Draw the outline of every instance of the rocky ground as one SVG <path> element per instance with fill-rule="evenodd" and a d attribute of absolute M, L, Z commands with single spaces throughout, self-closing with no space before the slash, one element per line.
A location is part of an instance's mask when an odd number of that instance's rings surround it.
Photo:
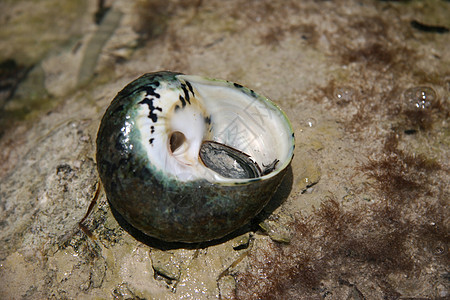
<path fill-rule="evenodd" d="M 178 0 L 98 1 L 2 0 L 0 9 L 0 299 L 82 298 L 153 299 L 436 299 L 449 297 L 449 178 L 450 2 L 442 0 L 381 1 L 357 0 L 316 1 Z M 102 190 L 95 206 L 83 223 L 85 231 L 78 225 L 86 213 L 99 184 L 95 163 L 95 139 L 100 119 L 112 99 L 126 84 L 144 73 L 169 70 L 229 80 L 249 87 L 269 97 L 283 109 L 291 120 L 296 136 L 295 156 L 288 174 L 274 198 L 255 220 L 232 236 L 212 243 L 189 245 L 165 244 L 148 238 L 130 228 L 112 212 Z"/>

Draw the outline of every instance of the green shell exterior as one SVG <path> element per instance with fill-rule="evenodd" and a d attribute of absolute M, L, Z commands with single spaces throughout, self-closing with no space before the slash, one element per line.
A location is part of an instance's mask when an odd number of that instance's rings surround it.
<path fill-rule="evenodd" d="M 108 199 L 113 207 L 133 226 L 147 235 L 164 241 L 189 243 L 209 241 L 223 237 L 246 224 L 261 211 L 275 192 L 286 172 L 287 167 L 280 171 L 277 175 L 264 180 L 258 178 L 234 185 L 213 184 L 205 180 L 182 182 L 167 177 L 164 173 L 153 168 L 144 149 L 139 142 L 139 131 L 134 129 L 137 103 L 142 100 L 141 93 L 143 89 L 156 88 L 161 80 L 176 81 L 175 76 L 180 73 L 158 72 L 144 75 L 127 85 L 114 99 L 104 115 L 97 135 L 97 152 L 96 156 L 98 171 Z M 130 129 L 129 132 L 124 131 L 125 121 Z"/>

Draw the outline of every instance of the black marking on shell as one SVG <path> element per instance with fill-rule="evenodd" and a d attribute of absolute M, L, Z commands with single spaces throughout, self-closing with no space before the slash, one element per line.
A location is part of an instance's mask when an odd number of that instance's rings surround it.
<path fill-rule="evenodd" d="M 244 179 L 253 178 L 261 177 L 261 171 L 258 165 L 246 154 L 241 151 L 226 145 L 217 142 L 209 141 L 202 142 L 199 155 L 204 165 L 221 175 L 228 178 Z"/>
<path fill-rule="evenodd" d="M 178 106 L 177 104 L 175 107 L 175 112 L 179 110 L 180 108 L 179 104 Z"/>
<path fill-rule="evenodd" d="M 191 104 L 190 99 L 189 93 L 187 89 L 185 84 L 181 84 L 181 87 L 183 91 L 185 96 L 185 100 L 190 104 Z"/>
<path fill-rule="evenodd" d="M 182 107 L 183 109 L 186 105 L 186 102 L 182 95 L 180 95 L 179 98 L 180 102 L 181 100 Z"/>
<path fill-rule="evenodd" d="M 155 130 L 154 126 L 151 126 L 150 129 L 151 134 L 152 134 L 156 131 Z"/>
<path fill-rule="evenodd" d="M 233 85 L 237 88 L 243 88 L 243 86 L 237 83 L 233 83 Z"/>
<path fill-rule="evenodd" d="M 153 76 L 153 78 L 149 80 L 147 74 L 142 76 L 128 85 L 123 90 L 118 93 L 118 96 L 124 99 L 133 95 L 135 96 L 145 91 L 145 96 L 152 95 L 160 99 L 160 95 L 154 91 L 160 86 L 159 80 L 165 76 L 163 75 L 157 75 Z M 141 84 L 141 81 L 146 81 L 146 84 L 144 85 Z"/>
<path fill-rule="evenodd" d="M 154 87 L 150 85 L 142 88 L 146 93 L 146 96 L 153 96 L 159 99 L 161 95 L 155 92 L 157 86 L 158 87 L 160 86 L 159 82 L 155 82 L 152 84 L 156 87 Z"/>
<path fill-rule="evenodd" d="M 152 146 L 154 139 L 155 138 L 150 138 L 149 141 L 149 142 Z"/>
<path fill-rule="evenodd" d="M 191 86 L 190 82 L 186 81 L 185 82 L 193 96 L 195 96 L 192 85 Z"/>
<path fill-rule="evenodd" d="M 207 123 L 209 126 L 211 123 L 211 118 L 212 117 L 208 116 L 204 118 L 206 124 Z"/>
<path fill-rule="evenodd" d="M 153 106 L 153 102 L 154 98 L 148 99 L 150 98 L 145 98 L 145 99 L 139 102 L 139 104 L 147 104 L 149 108 L 149 114 L 148 116 L 154 123 L 157 122 L 158 117 L 157 114 L 154 113 L 155 110 L 158 111 L 162 112 L 162 108 Z"/>

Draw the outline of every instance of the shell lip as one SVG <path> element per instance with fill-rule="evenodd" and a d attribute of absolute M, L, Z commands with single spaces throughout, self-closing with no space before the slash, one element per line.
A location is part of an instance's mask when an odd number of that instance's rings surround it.
<path fill-rule="evenodd" d="M 279 112 L 286 126 L 286 131 L 290 133 L 290 137 L 286 139 L 290 141 L 287 141 L 290 145 L 288 152 L 284 158 L 280 160 L 277 158 L 278 163 L 274 169 L 270 172 L 254 178 L 227 178 L 223 177 L 220 181 L 207 181 L 211 183 L 224 186 L 241 185 L 249 184 L 249 183 L 262 180 L 267 180 L 278 175 L 281 172 L 289 166 L 294 156 L 295 142 L 294 130 L 290 121 L 286 114 L 278 105 L 268 98 L 258 93 L 257 94 L 252 90 L 242 85 L 225 80 L 212 78 L 206 76 L 192 75 L 188 75 L 181 73 L 177 73 L 173 76 L 178 80 L 200 83 L 210 86 L 217 85 L 228 87 L 230 84 L 253 97 L 259 98 L 271 106 Z"/>

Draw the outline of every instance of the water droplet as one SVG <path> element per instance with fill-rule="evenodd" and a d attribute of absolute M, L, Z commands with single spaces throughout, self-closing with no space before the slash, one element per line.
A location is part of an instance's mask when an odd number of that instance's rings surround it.
<path fill-rule="evenodd" d="M 312 118 L 308 118 L 305 120 L 305 124 L 306 126 L 312 128 L 310 127 L 315 127 L 317 123 L 316 119 L 315 119 L 311 117 Z"/>
<path fill-rule="evenodd" d="M 356 100 L 357 94 L 356 90 L 354 88 L 347 86 L 343 86 L 341 87 L 337 87 L 334 89 L 333 96 L 335 99 L 336 100 L 343 103 L 347 103 Z"/>
<path fill-rule="evenodd" d="M 436 93 L 431 87 L 423 86 L 419 86 L 407 89 L 404 93 L 405 102 L 409 109 L 426 109 L 430 108 L 432 104 L 436 99 Z"/>

